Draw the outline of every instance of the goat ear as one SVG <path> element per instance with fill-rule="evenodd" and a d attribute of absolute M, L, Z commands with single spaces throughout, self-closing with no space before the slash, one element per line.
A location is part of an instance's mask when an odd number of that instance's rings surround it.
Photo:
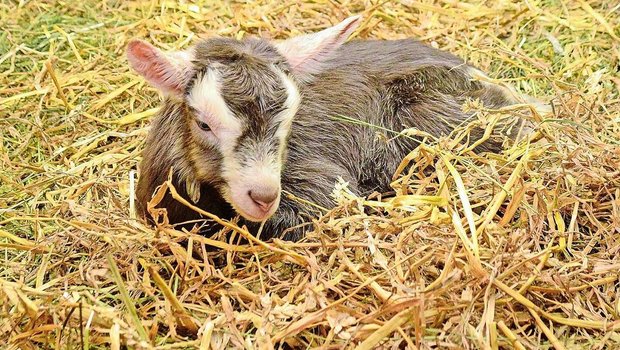
<path fill-rule="evenodd" d="M 310 79 L 313 74 L 319 73 L 322 69 L 323 63 L 341 46 L 360 24 L 361 15 L 350 17 L 336 25 L 316 33 L 298 36 L 275 44 L 280 53 L 287 59 L 294 72 L 306 79 Z"/>
<path fill-rule="evenodd" d="M 160 90 L 165 94 L 178 96 L 182 95 L 190 77 L 192 72 L 192 63 L 193 53 L 185 51 L 178 51 L 170 53 L 165 53 L 146 42 L 139 40 L 131 40 L 127 47 L 127 56 L 129 63 L 133 69 L 141 75 L 151 84 Z"/>

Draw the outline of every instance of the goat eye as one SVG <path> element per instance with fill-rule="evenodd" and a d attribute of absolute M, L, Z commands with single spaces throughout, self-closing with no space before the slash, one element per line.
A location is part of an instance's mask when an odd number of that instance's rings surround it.
<path fill-rule="evenodd" d="M 199 120 L 197 120 L 197 124 L 201 130 L 202 129 L 204 131 L 210 131 L 211 129 L 208 124 Z"/>

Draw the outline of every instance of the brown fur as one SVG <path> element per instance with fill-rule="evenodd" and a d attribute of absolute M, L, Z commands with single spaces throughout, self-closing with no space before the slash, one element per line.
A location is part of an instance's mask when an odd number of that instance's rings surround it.
<path fill-rule="evenodd" d="M 397 131 L 413 126 L 436 136 L 445 135 L 470 117 L 460 109 L 467 99 L 481 99 L 486 106 L 499 107 L 514 103 L 504 88 L 472 80 L 471 67 L 453 55 L 434 49 L 414 40 L 382 41 L 368 41 L 348 42 L 335 52 L 311 81 L 297 80 L 303 99 L 291 127 L 281 180 L 282 190 L 293 194 L 300 199 L 326 207 L 334 205 L 330 193 L 339 177 L 348 182 L 352 192 L 362 195 L 375 191 L 388 191 L 391 176 L 404 156 L 418 144 L 415 139 L 401 137 L 385 141 L 393 136 L 377 137 L 378 129 L 338 120 L 334 117 L 345 116 Z M 185 103 L 168 99 L 153 123 L 140 168 L 140 177 L 137 192 L 140 215 L 147 216 L 145 205 L 155 190 L 166 178 L 170 168 L 174 168 L 174 183 L 184 196 L 191 197 L 192 188 L 200 189 L 198 206 L 229 220 L 236 215 L 220 194 L 221 180 L 218 175 L 218 152 L 195 139 L 189 129 L 192 117 L 187 115 Z M 284 98 L 281 84 L 267 67 L 272 64 L 288 74 L 290 70 L 285 60 L 270 43 L 257 39 L 238 41 L 228 39 L 210 39 L 197 45 L 195 66 L 196 76 L 212 65 L 222 68 L 224 78 L 222 95 L 233 112 L 244 121 L 245 131 L 237 146 L 238 157 L 243 157 L 246 143 L 274 136 L 270 118 L 281 105 Z M 262 238 L 277 237 L 294 240 L 303 237 L 303 229 L 286 230 L 315 216 L 316 209 L 284 196 L 275 215 L 266 222 Z M 168 196 L 161 205 L 167 208 L 170 221 L 175 224 L 200 219 L 199 215 L 177 203 Z M 479 146 L 478 151 L 500 151 L 501 137 Z M 202 230 L 207 235 L 218 227 L 210 227 Z M 247 222 L 253 230 L 259 225 Z"/>

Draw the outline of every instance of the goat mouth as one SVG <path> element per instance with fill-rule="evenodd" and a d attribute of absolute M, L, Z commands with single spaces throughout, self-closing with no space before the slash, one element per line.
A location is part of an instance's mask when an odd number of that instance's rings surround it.
<path fill-rule="evenodd" d="M 279 205 L 280 198 L 279 197 L 270 205 L 266 207 L 258 204 L 254 202 L 250 199 L 242 198 L 241 200 L 237 200 L 236 201 L 234 197 L 230 203 L 235 211 L 245 219 L 249 221 L 256 222 L 261 222 L 266 220 L 273 216 Z"/>
<path fill-rule="evenodd" d="M 235 210 L 243 217 L 248 220 L 254 222 L 261 222 L 266 220 L 273 216 L 274 212 L 277 207 L 277 203 L 274 203 L 268 210 L 264 210 L 255 205 L 253 205 L 257 207 L 250 212 L 249 210 L 245 210 L 241 207 L 237 205 L 234 205 Z"/>
<path fill-rule="evenodd" d="M 234 211 L 246 220 L 253 222 L 262 222 L 272 217 L 279 207 L 281 196 L 278 192 L 276 199 L 272 199 L 268 202 L 260 200 L 262 198 L 252 198 L 251 191 L 246 188 L 248 187 L 241 186 L 237 187 L 233 186 L 225 186 L 222 192 L 224 199 L 230 204 Z"/>

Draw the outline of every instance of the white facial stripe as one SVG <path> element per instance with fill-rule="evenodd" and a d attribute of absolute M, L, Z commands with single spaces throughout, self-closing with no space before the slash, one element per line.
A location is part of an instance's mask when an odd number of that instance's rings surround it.
<path fill-rule="evenodd" d="M 240 134 L 242 129 L 242 123 L 235 117 L 226 104 L 220 92 L 220 84 L 219 73 L 214 69 L 209 69 L 206 74 L 199 78 L 194 85 L 189 93 L 187 100 L 191 106 L 202 114 L 203 121 L 207 123 L 216 136 L 220 137 L 220 134 Z"/>
<path fill-rule="evenodd" d="M 273 69 L 278 75 L 282 81 L 287 93 L 287 98 L 285 102 L 285 108 L 277 117 L 282 122 L 276 134 L 280 142 L 280 148 L 279 153 L 282 154 L 286 146 L 285 142 L 291 126 L 294 117 L 298 111 L 301 100 L 299 90 L 295 83 L 282 71 L 274 67 Z"/>
<path fill-rule="evenodd" d="M 281 79 L 284 86 L 287 92 L 287 98 L 285 102 L 286 112 L 285 114 L 280 116 L 282 119 L 290 121 L 296 113 L 299 107 L 300 102 L 301 98 L 298 87 L 296 85 L 285 73 L 278 69 L 274 68 L 275 71 Z"/>
<path fill-rule="evenodd" d="M 240 170 L 240 166 L 236 160 L 234 154 L 234 148 L 237 139 L 242 132 L 242 123 L 231 111 L 222 97 L 221 92 L 219 73 L 214 69 L 209 69 L 206 73 L 196 81 L 187 98 L 189 104 L 201 114 L 201 118 L 208 124 L 217 139 L 217 146 L 222 155 L 222 172 L 221 176 L 230 184 L 232 179 Z"/>

